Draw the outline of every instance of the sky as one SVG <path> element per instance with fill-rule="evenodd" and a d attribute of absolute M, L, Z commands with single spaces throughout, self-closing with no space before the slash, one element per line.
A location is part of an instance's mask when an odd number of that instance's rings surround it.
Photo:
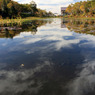
<path fill-rule="evenodd" d="M 36 2 L 38 8 L 39 8 L 43 9 L 47 11 L 51 11 L 51 12 L 60 14 L 61 13 L 60 10 L 61 7 L 66 7 L 71 3 L 73 3 L 81 1 L 87 1 L 85 0 L 33 0 L 34 1 Z M 32 0 L 18 0 L 14 0 L 20 3 L 30 3 Z"/>

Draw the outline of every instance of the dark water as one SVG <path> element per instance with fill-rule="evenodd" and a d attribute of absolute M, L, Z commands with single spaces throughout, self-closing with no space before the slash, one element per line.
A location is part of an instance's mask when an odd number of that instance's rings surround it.
<path fill-rule="evenodd" d="M 91 20 L 67 20 L 56 18 L 57 19 L 52 19 L 40 20 L 22 24 L 21 26 L 15 26 L 13 27 L 9 26 L 9 27 L 5 25 L 5 26 L 0 27 L 0 95 L 95 95 L 95 35 L 95 21 Z"/>

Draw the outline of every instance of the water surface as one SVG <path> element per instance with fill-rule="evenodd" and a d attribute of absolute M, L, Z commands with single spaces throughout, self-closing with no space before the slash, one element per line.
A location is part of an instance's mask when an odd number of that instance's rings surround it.
<path fill-rule="evenodd" d="M 56 18 L 54 19 L 49 19 L 41 20 L 25 23 L 19 26 L 1 26 L 0 29 L 0 95 L 95 95 L 95 35 L 94 37 L 95 31 L 95 21 L 91 20 L 67 20 Z"/>

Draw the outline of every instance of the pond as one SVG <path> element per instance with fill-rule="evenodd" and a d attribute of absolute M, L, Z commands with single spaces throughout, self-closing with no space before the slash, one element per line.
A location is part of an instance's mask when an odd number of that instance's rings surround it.
<path fill-rule="evenodd" d="M 18 26 L 19 25 L 10 26 L 4 25 L 0 25 L 0 95 L 95 95 L 95 21 L 93 20 L 68 20 L 57 18 L 49 18 L 51 19 L 35 20 L 31 22 L 26 22 Z"/>

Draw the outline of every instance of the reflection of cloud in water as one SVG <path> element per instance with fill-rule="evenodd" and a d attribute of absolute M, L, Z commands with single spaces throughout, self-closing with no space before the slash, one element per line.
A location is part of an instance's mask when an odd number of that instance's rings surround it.
<path fill-rule="evenodd" d="M 6 46 L 7 44 L 8 43 L 3 43 L 2 46 Z"/>
<path fill-rule="evenodd" d="M 95 36 L 88 34 L 86 35 L 84 34 L 78 37 L 80 40 L 87 40 L 85 42 L 80 44 L 79 46 L 82 47 L 87 48 L 85 47 L 90 47 L 91 48 L 95 47 L 95 43 L 94 45 L 95 41 Z"/>
<path fill-rule="evenodd" d="M 6 67 L 6 63 L 0 63 L 0 70 L 5 67 Z"/>
<path fill-rule="evenodd" d="M 79 43 L 79 40 L 68 40 L 70 41 L 66 40 L 63 40 L 61 41 L 54 42 L 48 45 L 41 47 L 36 47 L 31 49 L 27 51 L 28 54 L 33 53 L 36 51 L 40 51 L 41 50 L 47 52 L 45 51 L 56 50 L 60 50 L 60 49 L 65 47 L 72 48 L 72 46 L 70 45 Z M 57 40 L 57 39 L 56 38 L 56 40 Z"/>
<path fill-rule="evenodd" d="M 68 93 L 71 95 L 83 95 L 87 94 L 88 95 L 89 92 L 93 92 L 95 88 L 95 61 L 89 61 L 88 63 L 86 59 L 85 64 L 82 65 L 82 69 L 80 73 L 79 72 L 78 77 L 75 78 L 69 85 L 70 92 Z"/>
<path fill-rule="evenodd" d="M 25 38 L 21 41 L 19 42 L 23 42 L 21 43 L 25 45 L 39 43 L 50 42 L 46 44 L 48 45 L 36 47 L 31 47 L 31 50 L 30 48 L 22 48 L 22 46 L 21 46 L 17 48 L 17 45 L 16 47 L 12 47 L 11 51 L 14 50 L 22 50 L 24 49 L 25 51 L 26 52 L 30 54 L 30 53 L 34 53 L 36 51 L 42 50 L 42 51 L 46 49 L 51 50 L 60 50 L 60 49 L 65 47 L 72 48 L 73 43 L 74 44 L 76 44 L 80 43 L 79 46 L 81 47 L 82 45 L 82 47 L 87 45 L 90 46 L 89 44 L 94 45 L 93 42 L 95 41 L 95 37 L 91 35 L 86 35 L 82 34 L 84 35 L 73 34 L 73 32 L 69 32 L 67 28 L 61 29 L 57 26 L 57 28 L 54 26 L 51 30 L 51 26 L 53 26 L 48 24 L 45 26 L 40 26 L 42 27 L 38 28 L 38 31 L 36 35 L 35 36 L 31 36 L 31 33 L 30 32 L 28 33 L 29 32 L 25 33 L 21 33 L 20 36 L 21 37 Z M 82 43 L 79 42 L 83 40 L 87 40 L 86 41 Z M 69 39 L 70 37 L 74 37 L 72 36 L 76 37 L 73 39 Z M 68 40 L 64 38 L 66 38 L 67 36 Z M 15 37 L 18 38 L 20 37 Z"/>
<path fill-rule="evenodd" d="M 70 45 L 79 43 L 79 40 L 75 39 L 77 40 L 63 40 L 59 42 L 56 43 L 55 46 L 57 50 L 59 50 L 64 47 L 68 47 L 71 48 L 72 46 Z"/>
<path fill-rule="evenodd" d="M 23 93 L 21 92 L 28 91 L 30 93 L 34 92 L 32 93 L 37 93 L 37 92 L 40 88 L 42 84 L 41 81 L 42 80 L 36 80 L 35 82 L 34 74 L 35 76 L 35 73 L 39 72 L 46 66 L 50 66 L 51 63 L 48 61 L 46 61 L 41 65 L 36 66 L 34 69 L 22 69 L 18 71 L 12 71 L 14 70 L 9 71 L 3 70 L 0 71 L 0 93 L 3 95 L 5 92 L 5 95 L 9 95 L 6 93 L 14 93 L 14 95 L 20 92 Z M 36 82 L 36 84 L 36 86 L 31 86 L 34 85 L 35 85 Z"/>
<path fill-rule="evenodd" d="M 30 50 L 27 52 L 31 51 L 31 53 L 36 50 L 36 51 L 39 50 L 43 49 L 41 50 L 46 49 L 48 48 L 49 50 L 52 49 L 59 50 L 64 47 L 69 47 L 70 49 L 72 44 L 76 44 L 80 42 L 79 41 L 78 39 L 66 40 L 64 38 L 65 36 L 69 37 L 67 36 L 72 36 L 72 33 L 67 31 L 67 29 L 65 29 L 62 31 L 57 32 L 59 31 L 51 31 L 45 32 L 47 31 L 42 32 L 38 32 L 38 34 L 34 36 L 37 36 L 31 39 L 29 39 L 23 42 L 25 44 L 30 44 L 35 43 L 39 41 L 43 41 L 41 42 L 47 41 L 45 42 L 50 41 L 52 42 L 47 45 L 48 46 L 40 47 L 40 46 L 36 48 L 36 46 L 34 50 L 33 48 L 32 51 Z"/>
<path fill-rule="evenodd" d="M 10 48 L 10 51 L 14 51 L 14 50 L 16 51 L 21 50 L 19 51 L 25 50 L 23 51 L 30 53 L 28 54 L 33 53 L 36 51 L 42 51 L 46 49 L 47 51 L 47 49 L 51 51 L 52 50 L 59 50 L 64 47 L 72 48 L 72 44 L 76 44 L 80 42 L 79 41 L 78 39 L 72 39 L 68 40 L 70 39 L 66 40 L 64 37 L 70 38 L 69 37 L 73 36 L 73 33 L 72 32 L 68 32 L 68 30 L 66 28 L 62 29 L 60 29 L 60 28 L 56 30 L 54 27 L 52 30 L 45 29 L 43 27 L 44 27 L 43 25 L 42 27 L 38 29 L 38 31 L 36 35 L 35 36 L 31 36 L 30 31 L 28 34 L 28 32 L 26 33 L 24 32 L 20 34 L 20 38 L 19 36 L 15 37 L 15 39 L 23 38 L 25 39 L 20 39 L 20 43 L 16 44 L 21 46 L 18 46 Z M 29 45 L 31 44 L 35 44 L 35 43 L 39 44 L 40 43 L 47 43 L 47 45 L 43 46 L 45 45 L 41 45 L 40 47 L 40 45 L 36 47 L 32 46 L 34 47 L 31 47 L 31 49 L 27 47 L 25 49 L 25 46 L 29 44 Z M 22 49 L 23 45 L 25 45 L 24 48 L 23 47 Z M 43 31 L 42 29 L 40 29 L 42 28 L 43 28 Z"/>
<path fill-rule="evenodd" d="M 35 38 L 37 39 L 33 38 L 31 39 L 29 39 L 23 42 L 23 44 L 28 44 L 35 43 L 43 39 L 39 38 Z"/>
<path fill-rule="evenodd" d="M 44 41 L 50 41 L 48 40 L 52 41 L 56 41 L 55 42 L 47 44 L 48 45 L 43 46 L 35 47 L 31 49 L 27 50 L 27 52 L 28 54 L 33 53 L 36 51 L 40 51 L 45 52 L 43 51 L 47 52 L 45 51 L 59 50 L 62 48 L 67 47 L 68 48 L 72 48 L 72 44 L 76 44 L 79 43 L 79 40 L 75 39 L 76 40 L 66 40 L 62 39 L 62 37 L 57 38 L 59 37 L 48 37 L 50 38 L 46 37 L 48 38 L 44 39 Z M 30 39 L 32 40 L 29 40 L 25 42 L 23 43 L 26 44 L 30 43 L 28 42 L 33 43 L 34 40 Z M 40 40 L 41 40 L 41 39 L 40 38 Z M 35 39 L 35 41 L 36 41 L 36 40 Z"/>
<path fill-rule="evenodd" d="M 31 32 L 21 32 L 20 34 L 15 36 L 16 37 L 12 37 L 15 39 L 20 38 L 24 38 L 26 36 L 31 36 L 32 35 Z"/>

